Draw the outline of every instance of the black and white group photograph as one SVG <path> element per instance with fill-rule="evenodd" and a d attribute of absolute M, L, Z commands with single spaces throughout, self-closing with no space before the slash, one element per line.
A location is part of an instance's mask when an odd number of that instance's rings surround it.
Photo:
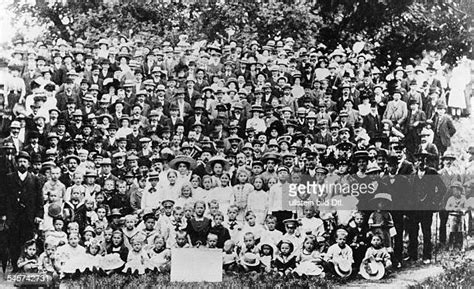
<path fill-rule="evenodd" d="M 474 0 L 5 0 L 0 2 L 0 264 L 0 288 L 460 288 L 474 287 Z"/>

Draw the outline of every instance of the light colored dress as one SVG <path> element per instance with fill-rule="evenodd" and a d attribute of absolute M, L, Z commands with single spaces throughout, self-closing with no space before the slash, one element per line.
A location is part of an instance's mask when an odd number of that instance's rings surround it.
<path fill-rule="evenodd" d="M 129 269 L 132 273 L 136 272 L 141 275 L 142 274 L 144 274 L 149 262 L 149 258 L 147 253 L 146 253 L 143 249 L 138 252 L 134 251 L 130 251 L 127 258 L 127 261 L 123 270 L 125 274 Z"/>
<path fill-rule="evenodd" d="M 268 212 L 269 202 L 268 197 L 269 199 L 268 193 L 262 190 L 254 190 L 249 194 L 248 199 L 248 210 L 254 212 L 256 216 L 257 223 L 260 224 L 264 224 L 265 219 Z"/>
<path fill-rule="evenodd" d="M 240 184 L 233 186 L 232 195 L 232 200 L 233 204 L 237 206 L 239 210 L 237 218 L 238 221 L 244 221 L 245 217 L 245 213 L 247 212 L 248 198 L 249 194 L 254 190 L 254 188 L 251 184 L 245 183 L 247 184 Z"/>
<path fill-rule="evenodd" d="M 219 205 L 219 209 L 225 216 L 227 213 L 228 209 L 232 203 L 233 193 L 233 189 L 230 185 L 226 187 L 216 187 L 210 190 L 207 196 L 207 202 L 214 200 L 214 199 L 218 201 Z"/>
<path fill-rule="evenodd" d="M 448 101 L 448 107 L 464 109 L 466 108 L 466 104 L 465 91 L 467 85 L 470 81 L 471 76 L 469 67 L 462 64 L 453 69 L 451 78 L 448 83 L 450 89 L 450 93 Z"/>

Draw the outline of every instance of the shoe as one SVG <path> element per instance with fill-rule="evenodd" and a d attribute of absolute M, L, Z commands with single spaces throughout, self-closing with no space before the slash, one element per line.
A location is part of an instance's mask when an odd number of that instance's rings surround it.
<path fill-rule="evenodd" d="M 431 260 L 429 259 L 425 259 L 424 261 L 423 259 L 423 264 L 427 265 L 431 263 Z"/>

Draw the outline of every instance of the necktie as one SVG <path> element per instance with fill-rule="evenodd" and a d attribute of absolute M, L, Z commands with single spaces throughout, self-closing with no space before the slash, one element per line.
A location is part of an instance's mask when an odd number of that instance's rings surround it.
<path fill-rule="evenodd" d="M 234 221 L 232 221 L 229 226 L 230 230 L 233 230 L 236 225 L 236 222 Z"/>

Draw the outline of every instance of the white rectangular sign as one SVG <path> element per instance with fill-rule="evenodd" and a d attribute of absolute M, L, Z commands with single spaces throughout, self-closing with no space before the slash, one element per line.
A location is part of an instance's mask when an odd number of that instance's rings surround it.
<path fill-rule="evenodd" d="M 221 249 L 212 249 L 182 248 L 184 249 L 177 248 L 172 250 L 171 257 L 171 282 L 222 282 L 223 266 L 223 254 Z"/>

